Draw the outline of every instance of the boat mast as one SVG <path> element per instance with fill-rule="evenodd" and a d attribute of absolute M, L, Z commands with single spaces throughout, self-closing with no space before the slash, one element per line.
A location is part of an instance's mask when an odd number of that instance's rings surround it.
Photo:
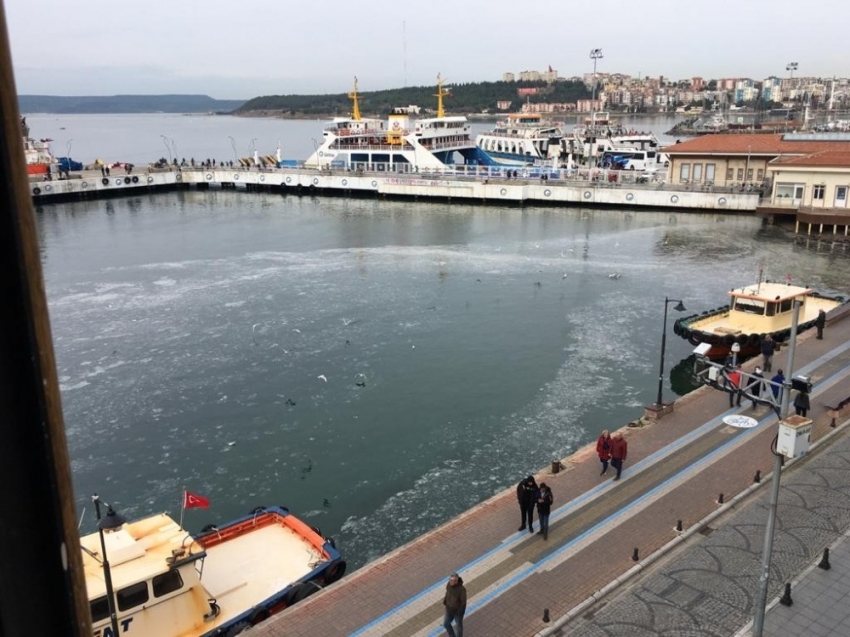
<path fill-rule="evenodd" d="M 348 97 L 353 100 L 353 106 L 352 119 L 357 121 L 361 120 L 361 116 L 359 107 L 357 89 L 357 78 L 355 75 L 354 80 L 354 87 L 353 92 L 347 94 Z"/>
<path fill-rule="evenodd" d="M 445 116 L 444 112 L 443 101 L 443 97 L 447 96 L 450 92 L 449 89 L 442 89 L 442 79 L 440 74 L 438 74 L 437 94 L 434 95 L 438 98 L 437 118 L 442 118 Z"/>

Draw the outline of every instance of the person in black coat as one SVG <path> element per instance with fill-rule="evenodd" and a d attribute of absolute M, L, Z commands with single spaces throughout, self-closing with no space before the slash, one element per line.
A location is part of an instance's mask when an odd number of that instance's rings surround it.
<path fill-rule="evenodd" d="M 820 309 L 817 317 L 815 321 L 815 325 L 817 329 L 817 334 L 816 338 L 819 340 L 823 340 L 823 332 L 825 325 L 826 315 L 824 310 Z"/>
<path fill-rule="evenodd" d="M 538 518 L 540 525 L 539 535 L 542 535 L 544 540 L 548 539 L 549 518 L 553 501 L 553 497 L 551 489 L 545 483 L 541 482 L 539 486 L 539 490 L 537 498 L 537 504 Z"/>
<path fill-rule="evenodd" d="M 802 391 L 798 391 L 793 403 L 795 409 L 796 415 L 806 417 L 807 412 L 810 408 L 810 402 L 808 394 Z"/>
<path fill-rule="evenodd" d="M 528 477 L 520 482 L 517 487 L 517 497 L 521 512 L 521 525 L 518 530 L 521 531 L 528 527 L 529 533 L 533 533 L 533 515 L 539 489 L 537 484 L 533 476 L 529 475 Z"/>
<path fill-rule="evenodd" d="M 768 333 L 761 341 L 761 350 L 764 360 L 764 371 L 768 372 L 772 371 L 772 358 L 776 350 L 776 343 Z"/>

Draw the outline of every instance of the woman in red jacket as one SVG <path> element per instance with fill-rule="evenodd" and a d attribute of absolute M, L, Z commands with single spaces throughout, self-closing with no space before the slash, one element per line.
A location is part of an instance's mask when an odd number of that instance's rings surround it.
<path fill-rule="evenodd" d="M 602 464 L 602 470 L 600 475 L 604 475 L 607 471 L 609 462 L 611 458 L 611 445 L 612 441 L 608 430 L 603 430 L 597 441 L 596 450 Z"/>
<path fill-rule="evenodd" d="M 623 464 L 627 456 L 627 442 L 623 437 L 622 432 L 616 432 L 612 440 L 611 459 L 611 464 L 617 471 L 616 475 L 613 480 L 615 481 L 619 480 L 621 475 Z"/>

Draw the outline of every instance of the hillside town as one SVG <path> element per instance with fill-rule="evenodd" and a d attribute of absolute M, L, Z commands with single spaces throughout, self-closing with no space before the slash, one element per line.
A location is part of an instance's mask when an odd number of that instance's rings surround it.
<path fill-rule="evenodd" d="M 517 88 L 517 98 L 525 102 L 522 107 L 525 112 L 555 113 L 562 112 L 591 112 L 605 110 L 636 113 L 683 113 L 698 114 L 704 111 L 734 110 L 742 108 L 763 109 L 800 109 L 806 106 L 812 109 L 844 110 L 850 107 L 850 78 L 824 78 L 793 75 L 799 66 L 792 62 L 786 66 L 788 77 L 771 76 L 760 80 L 738 77 L 716 78 L 708 79 L 701 77 L 676 80 L 662 76 L 633 76 L 621 73 L 588 72 L 581 76 L 561 77 L 550 65 L 546 71 L 523 71 L 516 74 L 508 72 L 502 74 L 501 80 L 505 82 L 532 83 L 546 83 L 542 86 L 525 86 Z M 539 101 L 546 94 L 547 86 L 558 82 L 583 82 L 589 89 L 596 88 L 595 99 L 586 99 L 565 103 Z M 504 99 L 497 104 L 498 109 L 504 111 L 515 109 L 518 104 Z"/>

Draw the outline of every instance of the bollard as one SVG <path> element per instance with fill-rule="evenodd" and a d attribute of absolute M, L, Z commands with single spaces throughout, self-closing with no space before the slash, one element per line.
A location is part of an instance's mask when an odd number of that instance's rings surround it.
<path fill-rule="evenodd" d="M 720 493 L 717 502 L 719 504 L 724 504 L 724 494 L 722 493 Z"/>
<path fill-rule="evenodd" d="M 784 595 L 780 598 L 779 603 L 785 606 L 789 607 L 793 605 L 793 601 L 791 597 L 791 584 L 786 582 L 785 587 Z"/>
<path fill-rule="evenodd" d="M 548 608 L 544 608 L 543 613 L 543 622 L 545 623 L 549 623 L 550 621 L 549 609 Z"/>
<path fill-rule="evenodd" d="M 820 562 L 817 566 L 821 569 L 826 570 L 830 570 L 831 566 L 829 560 L 829 548 L 825 548 L 823 554 L 822 558 Z"/>
<path fill-rule="evenodd" d="M 551 463 L 551 470 L 552 474 L 558 474 L 560 470 L 561 464 L 559 460 L 553 460 Z"/>
<path fill-rule="evenodd" d="M 757 470 L 753 480 L 755 484 L 756 483 L 760 483 L 761 481 L 761 477 L 760 470 Z"/>
<path fill-rule="evenodd" d="M 639 557 L 639 552 L 638 548 L 634 548 L 633 554 L 632 556 L 632 560 L 637 562 L 640 558 Z"/>
<path fill-rule="evenodd" d="M 675 527 L 676 532 L 680 532 L 680 534 L 683 530 L 683 525 L 682 520 L 677 520 L 676 529 Z"/>

